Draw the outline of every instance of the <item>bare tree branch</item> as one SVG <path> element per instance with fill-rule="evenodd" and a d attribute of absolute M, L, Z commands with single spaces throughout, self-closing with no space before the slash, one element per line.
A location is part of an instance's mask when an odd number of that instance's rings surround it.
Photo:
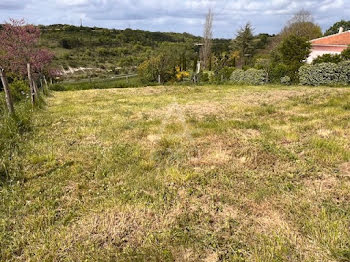
<path fill-rule="evenodd" d="M 212 32 L 213 18 L 213 14 L 211 9 L 209 9 L 207 14 L 205 23 L 204 28 L 203 40 L 204 40 L 203 46 L 201 50 L 201 59 L 203 62 L 203 64 L 204 68 L 208 69 L 210 64 L 211 55 L 212 41 L 213 34 Z"/>

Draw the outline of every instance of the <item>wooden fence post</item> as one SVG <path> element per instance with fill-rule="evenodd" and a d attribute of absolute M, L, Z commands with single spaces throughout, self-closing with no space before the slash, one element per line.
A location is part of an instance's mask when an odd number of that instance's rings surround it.
<path fill-rule="evenodd" d="M 7 103 L 8 110 L 11 115 L 13 115 L 15 114 L 12 97 L 10 91 L 8 84 L 7 78 L 4 69 L 0 68 L 0 76 L 3 86 L 5 93 L 6 105 Z"/>
<path fill-rule="evenodd" d="M 31 74 L 31 68 L 29 63 L 27 63 L 27 71 L 28 77 L 30 88 L 30 92 L 32 105 L 36 104 L 35 103 L 35 91 L 33 86 L 33 82 Z"/>
<path fill-rule="evenodd" d="M 44 83 L 43 88 L 44 94 L 47 95 L 48 93 L 48 84 L 46 78 L 46 77 L 44 74 L 43 76 Z"/>
<path fill-rule="evenodd" d="M 39 95 L 39 91 L 35 80 L 33 78 L 32 80 L 32 84 L 34 91 L 35 95 L 38 96 Z"/>
<path fill-rule="evenodd" d="M 44 77 L 45 86 L 48 90 L 48 83 L 47 82 L 45 74 Z"/>

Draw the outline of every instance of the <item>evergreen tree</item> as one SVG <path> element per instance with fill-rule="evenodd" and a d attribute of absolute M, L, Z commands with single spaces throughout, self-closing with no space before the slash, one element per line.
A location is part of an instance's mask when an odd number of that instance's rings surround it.
<path fill-rule="evenodd" d="M 305 38 L 292 35 L 282 41 L 278 48 L 280 63 L 286 66 L 288 74 L 293 81 L 297 80 L 297 74 L 298 70 L 304 63 L 310 53 L 311 45 Z"/>
<path fill-rule="evenodd" d="M 342 21 L 337 22 L 326 31 L 324 35 L 326 36 L 336 34 L 339 32 L 339 28 L 342 27 L 343 27 L 344 31 L 350 30 L 350 21 L 340 20 Z"/>
<path fill-rule="evenodd" d="M 237 32 L 236 37 L 233 41 L 233 49 L 239 51 L 240 55 L 240 61 L 239 65 L 241 66 L 246 64 L 247 60 L 246 58 L 248 58 L 252 56 L 254 51 L 254 41 L 253 30 L 251 25 L 249 22 Z"/>

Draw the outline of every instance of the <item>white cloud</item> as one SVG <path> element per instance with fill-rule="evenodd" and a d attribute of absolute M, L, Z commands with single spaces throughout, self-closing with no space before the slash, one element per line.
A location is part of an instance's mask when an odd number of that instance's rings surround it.
<path fill-rule="evenodd" d="M 3 0 L 0 0 L 0 10 L 14 10 L 23 9 L 32 1 L 27 1 L 23 3 L 23 1 L 4 0 Z"/>
<path fill-rule="evenodd" d="M 319 23 L 324 29 L 343 18 L 348 19 L 349 9 L 344 0 L 234 0 L 126 0 L 38 0 L 34 1 L 16 0 L 0 0 L 0 18 L 5 19 L 9 17 L 25 17 L 29 22 L 46 24 L 55 23 L 69 23 L 78 24 L 81 17 L 86 25 L 95 26 L 101 26 L 113 28 L 121 28 L 130 27 L 155 31 L 186 31 L 196 34 L 201 34 L 203 21 L 208 8 L 212 8 L 215 14 L 214 35 L 218 37 L 231 37 L 237 29 L 247 21 L 253 23 L 257 33 L 261 32 L 276 33 L 280 31 L 286 21 L 297 11 L 302 8 L 310 10 L 315 17 L 315 21 Z"/>

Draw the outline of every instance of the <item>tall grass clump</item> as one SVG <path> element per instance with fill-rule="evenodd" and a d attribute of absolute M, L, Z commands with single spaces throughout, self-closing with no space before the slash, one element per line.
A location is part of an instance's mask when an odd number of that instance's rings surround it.
<path fill-rule="evenodd" d="M 19 146 L 25 136 L 31 129 L 31 118 L 36 108 L 42 107 L 45 103 L 44 98 L 38 95 L 35 106 L 34 108 L 28 99 L 29 95 L 29 89 L 25 82 L 21 80 L 15 80 L 10 86 L 12 93 L 13 99 L 15 102 L 15 115 L 10 115 L 7 109 L 5 99 L 4 93 L 0 91 L 0 185 L 5 181 L 9 179 L 11 180 L 17 178 L 18 175 L 13 174 L 16 172 L 10 172 L 12 166 L 12 161 L 14 157 L 19 151 Z"/>

